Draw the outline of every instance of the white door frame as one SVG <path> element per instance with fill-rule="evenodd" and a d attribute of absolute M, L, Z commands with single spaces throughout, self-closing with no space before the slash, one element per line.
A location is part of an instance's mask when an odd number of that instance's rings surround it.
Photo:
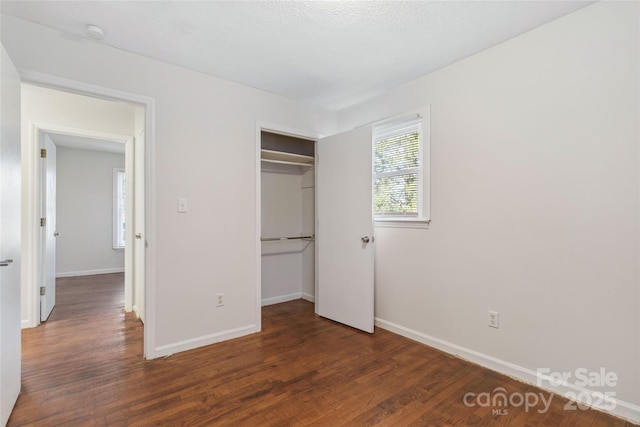
<path fill-rule="evenodd" d="M 29 125 L 29 131 L 31 142 L 33 149 L 36 154 L 40 148 L 41 135 L 48 133 L 63 134 L 73 136 L 91 138 L 120 143 L 124 144 L 125 150 L 125 159 L 131 159 L 132 154 L 133 136 L 124 135 L 84 129 L 40 123 L 31 122 Z M 39 288 L 41 284 L 36 280 L 31 283 L 31 287 L 28 298 L 30 308 L 28 317 L 29 327 L 36 327 L 40 322 L 39 308 L 40 300 Z M 131 311 L 133 296 L 131 278 L 128 274 L 125 277 L 125 311 Z M 132 266 L 132 252 L 125 247 L 125 266 L 129 267 L 129 273 Z M 36 277 L 40 277 L 42 263 L 39 254 L 35 254 L 36 260 Z M 40 180 L 42 176 L 42 167 L 41 163 L 33 175 L 36 180 Z M 133 228 L 126 229 L 126 241 L 132 241 L 133 237 Z M 35 233 L 39 233 L 40 229 L 35 223 Z M 127 200 L 131 197 L 131 192 L 127 192 Z M 133 206 L 132 200 L 126 206 Z M 40 246 L 40 240 L 37 245 Z"/>
<path fill-rule="evenodd" d="M 299 138 L 316 141 L 322 137 L 323 135 L 276 124 L 258 121 L 256 124 L 256 189 L 256 235 L 255 239 L 256 245 L 255 249 L 256 259 L 256 289 L 255 312 L 255 317 L 256 333 L 261 331 L 262 306 L 261 285 L 262 248 L 261 241 L 261 226 L 262 222 L 261 197 L 261 132 L 263 131 Z M 317 204 L 315 205 L 316 213 L 316 222 L 317 220 Z M 316 271 L 316 290 L 317 288 L 317 269 Z M 317 250 L 316 253 L 316 262 L 317 260 Z"/>
<path fill-rule="evenodd" d="M 145 157 L 144 161 L 146 194 L 145 203 L 146 228 L 143 233 L 147 244 L 145 268 L 145 299 L 146 315 L 144 333 L 144 357 L 148 359 L 156 358 L 155 331 L 156 327 L 155 310 L 155 282 L 156 248 L 155 244 L 156 230 L 156 213 L 154 208 L 156 198 L 155 177 L 155 100 L 149 97 L 64 78 L 27 70 L 19 70 L 22 82 L 106 100 L 121 101 L 139 104 L 145 108 Z M 23 220 L 28 224 L 38 224 L 39 193 L 38 189 L 39 179 L 37 150 L 34 144 L 28 144 L 23 150 L 23 189 L 25 198 Z M 39 230 L 34 227 L 24 227 L 23 244 L 23 274 L 29 289 L 33 289 L 32 282 L 37 282 L 38 258 L 38 242 Z M 35 303 L 30 301 L 30 308 Z"/>

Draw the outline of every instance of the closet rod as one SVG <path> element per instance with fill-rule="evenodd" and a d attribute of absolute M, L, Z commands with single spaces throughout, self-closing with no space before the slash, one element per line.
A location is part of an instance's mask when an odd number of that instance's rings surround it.
<path fill-rule="evenodd" d="M 299 240 L 303 239 L 308 240 L 314 240 L 314 235 L 309 235 L 307 236 L 284 237 L 280 237 L 266 238 L 261 238 L 261 241 L 272 241 L 293 240 Z"/>

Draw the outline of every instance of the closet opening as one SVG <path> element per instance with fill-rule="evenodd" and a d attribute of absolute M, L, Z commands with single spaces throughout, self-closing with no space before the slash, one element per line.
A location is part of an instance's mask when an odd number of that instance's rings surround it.
<path fill-rule="evenodd" d="M 316 198 L 315 183 L 315 140 L 260 130 L 261 232 L 261 305 L 266 306 L 299 299 L 315 302 L 315 202 Z"/>

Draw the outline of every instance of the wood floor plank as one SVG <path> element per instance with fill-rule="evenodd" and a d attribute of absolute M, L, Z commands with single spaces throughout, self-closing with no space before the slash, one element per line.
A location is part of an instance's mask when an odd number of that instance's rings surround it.
<path fill-rule="evenodd" d="M 23 331 L 23 371 L 22 390 L 8 426 L 206 426 L 436 426 L 472 425 L 481 426 L 628 426 L 632 424 L 594 410 L 564 411 L 565 400 L 554 395 L 549 412 L 510 407 L 502 415 L 492 412 L 493 407 L 465 406 L 463 399 L 466 392 L 491 392 L 500 386 L 511 393 L 545 393 L 540 390 L 384 330 L 369 335 L 316 316 L 311 303 L 299 300 L 263 308 L 263 332 L 249 336 L 151 361 L 143 360 L 143 326 L 133 315 L 123 313 L 123 274 L 57 279 L 57 305 L 48 321 L 39 327 Z"/>

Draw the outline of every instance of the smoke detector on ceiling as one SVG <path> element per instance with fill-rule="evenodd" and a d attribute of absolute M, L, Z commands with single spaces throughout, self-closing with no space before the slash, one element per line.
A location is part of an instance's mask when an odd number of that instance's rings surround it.
<path fill-rule="evenodd" d="M 104 39 L 105 35 L 103 29 L 98 26 L 94 25 L 87 25 L 86 28 L 86 35 L 90 38 L 96 40 L 100 40 Z"/>

